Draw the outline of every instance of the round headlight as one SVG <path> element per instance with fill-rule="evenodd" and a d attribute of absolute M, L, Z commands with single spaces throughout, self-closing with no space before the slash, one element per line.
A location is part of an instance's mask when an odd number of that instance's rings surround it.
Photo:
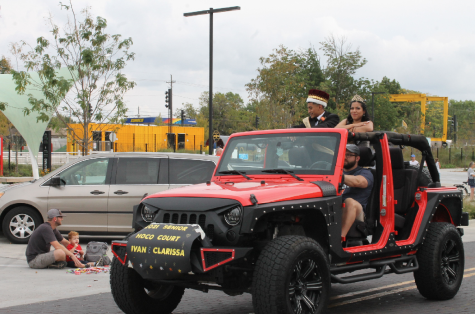
<path fill-rule="evenodd" d="M 239 206 L 233 208 L 224 214 L 224 218 L 227 224 L 232 225 L 230 226 L 235 226 L 239 224 L 241 220 L 242 212 L 241 207 Z"/>
<path fill-rule="evenodd" d="M 153 222 L 154 219 L 158 210 L 156 209 L 152 209 L 144 205 L 142 208 L 141 213 L 142 219 L 146 222 Z"/>

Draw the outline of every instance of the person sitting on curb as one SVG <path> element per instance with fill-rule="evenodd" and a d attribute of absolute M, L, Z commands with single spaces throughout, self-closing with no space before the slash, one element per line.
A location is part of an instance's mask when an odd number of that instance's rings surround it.
<path fill-rule="evenodd" d="M 63 238 L 57 229 L 62 223 L 63 215 L 59 209 L 50 209 L 47 214 L 48 221 L 42 224 L 37 228 L 33 232 L 28 243 L 26 251 L 26 256 L 29 267 L 34 269 L 53 268 L 62 269 L 67 265 L 66 261 L 66 256 L 69 256 L 76 266 L 82 268 L 86 266 L 80 262 L 74 254 L 67 250 L 65 246 L 70 245 L 69 241 Z M 51 246 L 53 246 L 55 250 L 50 252 Z"/>

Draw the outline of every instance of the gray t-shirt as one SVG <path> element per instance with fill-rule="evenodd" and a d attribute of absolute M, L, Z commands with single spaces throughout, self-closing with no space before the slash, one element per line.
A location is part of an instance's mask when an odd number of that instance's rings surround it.
<path fill-rule="evenodd" d="M 474 175 L 473 177 L 474 171 L 474 169 L 472 168 L 468 168 L 467 175 L 468 173 L 468 177 L 469 181 L 471 179 L 475 179 Z"/>
<path fill-rule="evenodd" d="M 28 263 L 36 257 L 37 255 L 46 253 L 50 251 L 51 247 L 51 242 L 57 241 L 60 242 L 64 239 L 57 229 L 52 229 L 50 223 L 46 222 L 38 227 L 33 233 L 30 238 L 27 246 L 26 253 L 27 261 Z"/>

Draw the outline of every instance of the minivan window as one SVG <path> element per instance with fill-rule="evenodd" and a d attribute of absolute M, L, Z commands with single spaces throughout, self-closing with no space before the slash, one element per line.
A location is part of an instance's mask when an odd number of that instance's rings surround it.
<path fill-rule="evenodd" d="M 119 158 L 118 162 L 116 180 L 116 184 L 158 184 L 158 179 L 160 158 Z"/>
<path fill-rule="evenodd" d="M 211 161 L 201 160 L 177 159 L 169 159 L 169 184 L 194 184 L 203 183 L 211 179 L 215 167 L 215 163 Z"/>
<path fill-rule="evenodd" d="M 102 158 L 98 159 L 89 159 L 74 165 L 59 174 L 63 185 L 101 185 L 105 184 L 106 179 L 109 160 L 108 158 Z"/>

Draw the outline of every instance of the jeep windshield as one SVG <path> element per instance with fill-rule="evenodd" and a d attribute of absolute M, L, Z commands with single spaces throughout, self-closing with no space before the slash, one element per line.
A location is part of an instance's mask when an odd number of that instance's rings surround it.
<path fill-rule="evenodd" d="M 239 136 L 230 138 L 219 164 L 216 175 L 233 175 L 232 171 L 238 171 L 247 175 L 254 174 L 280 174 L 288 172 L 296 174 L 315 174 L 320 175 L 333 174 L 338 152 L 340 137 L 340 133 L 294 133 L 284 134 L 269 134 L 245 136 Z"/>

